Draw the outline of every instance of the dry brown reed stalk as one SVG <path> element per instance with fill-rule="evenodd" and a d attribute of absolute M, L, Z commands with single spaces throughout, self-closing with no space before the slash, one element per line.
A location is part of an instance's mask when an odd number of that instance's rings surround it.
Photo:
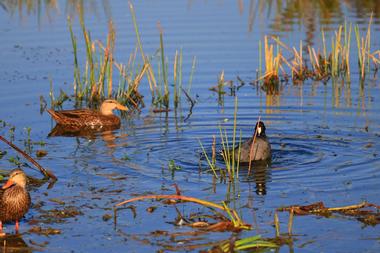
<path fill-rule="evenodd" d="M 320 53 L 317 54 L 314 48 L 312 48 L 309 46 L 308 45 L 309 58 L 312 68 L 312 78 L 315 80 L 324 80 L 328 79 L 330 75 L 329 74 L 326 70 L 328 69 L 327 64 L 328 64 L 327 60 L 322 57 Z"/>
<path fill-rule="evenodd" d="M 148 65 L 148 67 L 147 76 L 150 87 L 151 92 L 153 97 L 155 97 L 155 92 L 157 92 L 157 84 L 152 65 L 151 64 L 148 57 L 146 57 L 143 48 L 139 31 L 137 24 L 136 17 L 133 5 L 129 0 L 128 2 L 131 13 L 136 35 L 137 43 L 139 47 L 142 59 L 145 62 L 143 63 Z"/>
<path fill-rule="evenodd" d="M 334 207 L 330 208 L 326 207 L 323 202 L 318 202 L 303 206 L 297 205 L 293 205 L 291 206 L 278 208 L 277 211 L 287 211 L 292 212 L 297 215 L 304 215 L 311 214 L 324 215 L 329 214 L 332 212 L 338 212 L 345 215 L 364 215 L 362 214 L 368 215 L 375 214 L 379 215 L 380 206 L 375 204 L 364 201 L 358 204 L 338 207 Z M 371 207 L 376 208 L 376 211 L 367 210 L 363 213 L 361 209 Z"/>
<path fill-rule="evenodd" d="M 288 228 L 288 235 L 291 236 L 292 236 L 292 228 L 293 226 L 294 212 L 292 208 L 289 213 Z"/>
<path fill-rule="evenodd" d="M 376 51 L 371 54 L 369 54 L 369 56 L 373 61 L 376 65 L 377 67 L 380 63 L 380 50 L 378 50 Z M 376 56 L 377 54 L 377 58 Z"/>
<path fill-rule="evenodd" d="M 44 168 L 36 161 L 30 156 L 19 148 L 14 144 L 10 142 L 2 136 L 0 134 L 0 140 L 4 142 L 8 145 L 14 149 L 22 155 L 29 161 L 39 169 L 39 170 L 45 177 L 49 178 L 54 182 L 58 180 L 54 173 Z"/>
<path fill-rule="evenodd" d="M 139 73 L 135 76 L 133 80 L 128 76 L 125 73 L 123 64 L 118 63 L 117 61 L 112 58 L 112 62 L 114 66 L 118 69 L 121 74 L 122 77 L 126 80 L 128 84 L 128 88 L 127 91 L 124 91 L 124 94 L 128 99 L 134 106 L 136 108 L 138 108 L 138 104 L 142 102 L 140 99 L 136 101 L 131 97 L 131 93 L 135 93 L 134 94 L 137 98 L 142 98 L 142 97 L 138 91 L 138 88 L 140 84 L 142 79 L 146 73 L 149 68 L 149 64 L 145 63 Z M 107 53 L 107 49 L 100 41 L 96 41 L 99 46 L 104 52 L 105 54 Z M 136 56 L 136 50 L 135 53 L 131 55 L 128 64 L 129 68 L 133 64 L 131 63 Z"/>
<path fill-rule="evenodd" d="M 365 77 L 365 71 L 366 63 L 367 61 L 368 72 L 369 70 L 369 66 L 370 62 L 368 57 L 367 59 L 367 55 L 368 55 L 370 51 L 371 31 L 371 26 L 373 17 L 373 13 L 372 12 L 368 26 L 367 31 L 365 38 L 361 37 L 360 36 L 359 26 L 357 25 L 356 24 L 355 30 L 357 45 L 358 49 L 359 65 L 361 75 L 360 76 L 363 80 Z"/>
<path fill-rule="evenodd" d="M 212 150 L 212 165 L 215 166 L 216 160 L 216 137 L 217 136 L 213 135 Z"/>
<path fill-rule="evenodd" d="M 244 223 L 239 216 L 236 211 L 227 207 L 225 203 L 222 205 L 192 197 L 181 195 L 144 195 L 146 196 L 141 196 L 133 198 L 126 200 L 114 205 L 114 209 L 115 217 L 117 212 L 117 208 L 123 205 L 133 202 L 148 199 L 154 199 L 158 200 L 163 199 L 173 200 L 173 199 L 187 202 L 191 202 L 199 204 L 203 206 L 216 209 L 221 210 L 227 213 L 230 218 L 229 220 L 225 215 L 224 217 L 231 222 L 233 226 L 233 230 L 238 231 L 251 229 L 251 225 Z M 217 225 L 224 225 L 219 223 Z"/>
<path fill-rule="evenodd" d="M 280 237 L 280 228 L 279 219 L 277 211 L 275 211 L 274 214 L 274 222 L 276 233 L 276 237 Z"/>
<path fill-rule="evenodd" d="M 300 47 L 298 52 L 295 47 L 291 48 L 289 47 L 278 38 L 272 36 L 271 38 L 280 46 L 284 48 L 288 51 L 293 54 L 293 59 L 290 65 L 289 61 L 282 55 L 280 55 L 280 57 L 281 61 L 287 65 L 290 69 L 292 74 L 292 77 L 293 81 L 304 81 L 307 77 L 307 70 L 305 62 L 303 56 L 303 52 L 302 39 L 300 42 Z M 280 64 L 280 68 L 285 74 L 285 72 Z"/>
<path fill-rule="evenodd" d="M 265 76 L 266 76 L 263 82 L 269 84 L 278 82 L 279 78 L 278 77 L 278 72 L 280 64 L 281 56 L 281 52 L 279 51 L 277 52 L 277 56 L 274 56 L 274 45 L 269 45 L 268 42 L 268 38 L 266 35 L 264 38 L 264 48 L 265 68 Z"/>

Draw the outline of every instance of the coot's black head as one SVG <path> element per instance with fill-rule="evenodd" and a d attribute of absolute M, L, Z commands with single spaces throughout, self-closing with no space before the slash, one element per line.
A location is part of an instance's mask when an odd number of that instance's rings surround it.
<path fill-rule="evenodd" d="M 266 128 L 263 122 L 262 121 L 258 121 L 256 124 L 255 128 L 255 132 L 257 132 L 257 136 L 266 136 L 265 129 L 266 131 Z"/>

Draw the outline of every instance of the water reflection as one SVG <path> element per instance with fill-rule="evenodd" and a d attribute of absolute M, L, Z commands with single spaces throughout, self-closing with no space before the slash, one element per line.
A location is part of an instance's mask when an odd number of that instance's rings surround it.
<path fill-rule="evenodd" d="M 248 167 L 241 167 L 242 175 L 245 178 L 241 181 L 250 182 L 254 182 L 255 184 L 255 193 L 260 196 L 268 194 L 267 193 L 267 185 L 271 180 L 271 162 L 261 161 L 254 161 L 252 168 L 252 169 L 249 173 Z"/>
<path fill-rule="evenodd" d="M 86 138 L 90 140 L 94 140 L 99 136 L 101 137 L 106 144 L 109 148 L 115 147 L 115 141 L 116 137 L 114 134 L 114 130 L 116 130 L 120 127 L 108 126 L 102 126 L 102 127 L 98 129 L 82 127 L 68 126 L 63 126 L 59 124 L 57 124 L 51 131 L 48 135 L 48 137 L 55 137 L 59 136 L 68 137 L 82 137 Z"/>
<path fill-rule="evenodd" d="M 57 14 L 61 14 L 62 7 L 60 1 L 56 0 L 36 1 L 38 0 L 22 0 L 18 1 L 10 0 L 0 0 L 0 7 L 12 17 L 18 15 L 20 20 L 23 21 L 26 17 L 31 16 L 36 16 L 40 26 L 42 20 L 46 17 L 49 23 L 53 21 Z M 66 0 L 64 6 L 65 4 L 65 14 L 72 17 L 82 13 L 84 14 L 89 13 L 99 17 L 99 10 L 102 9 L 107 19 L 111 19 L 112 13 L 110 4 L 108 0 L 89 0 L 85 1 L 81 0 Z"/>
<path fill-rule="evenodd" d="M 326 30 L 333 30 L 336 24 L 344 24 L 346 17 L 345 12 L 352 12 L 356 19 L 367 21 L 372 11 L 375 18 L 380 18 L 380 7 L 377 0 L 368 0 L 364 1 L 356 0 L 349 0 L 345 1 L 333 0 L 309 1 L 297 0 L 285 1 L 261 0 L 257 1 L 251 0 L 249 4 L 249 14 L 248 29 L 251 33 L 255 26 L 255 22 L 263 23 L 269 21 L 271 29 L 276 32 L 289 32 L 304 26 L 307 45 L 312 45 L 316 37 L 319 37 L 321 26 Z M 239 0 L 239 6 L 243 5 Z"/>
<path fill-rule="evenodd" d="M 17 235 L 8 235 L 0 237 L 0 248 L 1 252 L 14 253 L 18 253 L 33 252 L 33 249 L 25 242 L 20 234 L 15 234 Z"/>

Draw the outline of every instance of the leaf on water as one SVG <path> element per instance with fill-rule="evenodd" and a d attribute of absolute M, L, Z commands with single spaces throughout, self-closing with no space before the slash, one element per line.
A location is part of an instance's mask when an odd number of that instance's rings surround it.
<path fill-rule="evenodd" d="M 50 201 L 61 205 L 65 205 L 65 202 L 56 198 L 52 198 L 50 199 L 48 200 Z"/>
<path fill-rule="evenodd" d="M 197 228 L 202 228 L 210 226 L 210 224 L 206 222 L 195 222 L 189 225 L 192 227 Z"/>
<path fill-rule="evenodd" d="M 43 228 L 40 226 L 35 226 L 30 229 L 29 228 L 29 233 L 33 233 L 41 235 L 47 235 L 45 236 L 61 234 L 61 230 L 52 228 L 51 227 Z"/>
<path fill-rule="evenodd" d="M 108 214 L 104 214 L 102 217 L 103 221 L 107 221 L 111 219 L 112 217 L 112 215 Z"/>
<path fill-rule="evenodd" d="M 150 206 L 152 207 L 148 207 L 146 210 L 147 212 L 152 213 L 158 208 L 155 206 Z"/>
<path fill-rule="evenodd" d="M 49 153 L 45 150 L 37 150 L 36 152 L 36 156 L 40 158 L 45 156 Z"/>

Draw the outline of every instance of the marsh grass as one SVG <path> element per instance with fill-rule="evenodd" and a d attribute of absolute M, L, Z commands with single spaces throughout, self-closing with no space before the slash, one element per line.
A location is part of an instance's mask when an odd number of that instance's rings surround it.
<path fill-rule="evenodd" d="M 152 57 L 148 57 L 144 51 L 133 5 L 129 1 L 129 5 L 135 30 L 138 47 L 140 49 L 140 53 L 144 63 L 147 67 L 146 75 L 148 80 L 152 96 L 153 103 L 160 108 L 163 107 L 169 110 L 170 104 L 170 83 L 173 83 L 173 104 L 174 108 L 177 108 L 181 101 L 181 94 L 183 83 L 183 52 L 182 47 L 179 51 L 176 50 L 173 62 L 173 75 L 172 79 L 169 79 L 169 62 L 165 54 L 164 34 L 164 30 L 160 24 L 158 24 L 158 28 L 160 35 L 159 56 L 159 60 L 157 66 L 157 71 L 155 72 L 151 62 Z M 187 90 L 187 95 L 191 93 L 191 87 L 196 65 L 196 57 L 194 57 L 192 63 Z"/>
<path fill-rule="evenodd" d="M 277 45 L 277 52 L 275 56 L 274 49 L 274 44 L 269 44 L 267 35 L 264 38 L 264 58 L 265 72 L 263 76 L 260 78 L 264 80 L 264 81 L 263 85 L 271 87 L 273 86 L 277 86 L 279 83 L 279 70 L 281 67 L 281 61 L 282 57 L 280 48 Z"/>
<path fill-rule="evenodd" d="M 242 138 L 242 134 L 241 130 L 238 138 L 237 133 L 237 119 L 238 99 L 236 96 L 235 98 L 234 119 L 233 123 L 232 136 L 228 136 L 227 129 L 222 127 L 220 124 L 219 129 L 220 140 L 222 148 L 221 153 L 224 163 L 225 168 L 218 168 L 216 165 L 215 153 L 216 147 L 215 149 L 216 143 L 215 136 L 213 136 L 212 155 L 211 160 L 207 153 L 201 141 L 199 141 L 203 154 L 207 161 L 209 167 L 213 173 L 216 178 L 227 179 L 231 182 L 236 183 L 239 177 L 239 171 L 240 167 L 239 165 L 241 140 Z M 235 157 L 234 149 L 238 146 L 238 157 Z M 230 140 L 232 137 L 232 141 Z"/>
<path fill-rule="evenodd" d="M 310 78 L 316 80 L 325 82 L 331 78 L 341 78 L 348 82 L 351 82 L 351 70 L 350 61 L 352 60 L 351 47 L 352 25 L 345 23 L 339 26 L 337 30 L 333 32 L 330 38 L 331 44 L 327 45 L 326 35 L 323 29 L 321 31 L 322 49 L 308 46 L 304 49 L 303 42 L 300 41 L 299 49 L 289 47 L 277 37 L 271 37 L 278 47 L 276 56 L 274 52 L 274 45 L 269 42 L 268 36 L 264 36 L 264 55 L 265 73 L 259 79 L 265 91 L 272 95 L 280 81 L 280 69 L 286 81 L 285 66 L 291 71 L 293 83 L 298 83 Z M 360 79 L 364 80 L 367 73 L 371 72 L 371 62 L 374 66 L 376 72 L 380 62 L 380 54 L 378 50 L 371 53 L 371 33 L 372 15 L 371 15 L 366 32 L 362 37 L 358 24 L 354 28 L 356 40 Z M 259 42 L 259 59 L 260 63 L 259 70 L 261 74 L 261 42 Z M 289 56 L 292 60 L 286 60 Z M 311 62 L 309 68 L 307 62 Z M 285 54 L 281 49 L 285 49 Z"/>
<path fill-rule="evenodd" d="M 371 27 L 373 15 L 372 13 L 371 15 L 367 30 L 365 37 L 361 37 L 360 32 L 359 26 L 357 24 L 355 27 L 355 33 L 358 51 L 358 61 L 360 72 L 360 77 L 365 80 L 366 70 L 366 65 L 368 73 L 370 70 L 370 59 L 369 55 L 371 55 L 370 53 L 371 37 Z"/>
<path fill-rule="evenodd" d="M 83 12 L 79 15 L 80 24 L 85 44 L 86 58 L 84 71 L 81 71 L 78 58 L 77 39 L 73 31 L 70 18 L 68 18 L 68 24 L 72 43 L 74 58 L 74 96 L 77 101 L 87 100 L 90 103 L 99 101 L 105 98 L 109 98 L 113 97 L 113 55 L 115 44 L 115 30 L 112 22 L 110 20 L 108 31 L 106 46 L 102 49 L 102 44 L 96 43 L 92 41 L 90 33 L 86 28 L 83 17 Z"/>
<path fill-rule="evenodd" d="M 130 55 L 128 62 L 125 64 L 117 62 L 114 57 L 116 33 L 113 23 L 110 21 L 108 27 L 108 32 L 105 44 L 98 40 L 93 40 L 90 33 L 86 28 L 83 16 L 83 10 L 79 10 L 79 21 L 85 47 L 86 57 L 82 68 L 79 60 L 78 49 L 78 39 L 73 31 L 71 18 L 70 20 L 69 16 L 67 21 L 73 49 L 74 80 L 73 84 L 74 96 L 77 105 L 82 103 L 82 101 L 86 101 L 90 107 L 97 104 L 107 98 L 112 98 L 117 100 L 122 103 L 138 109 L 144 106 L 143 96 L 139 93 L 139 87 L 145 78 L 146 78 L 152 98 L 152 104 L 160 108 L 165 108 L 164 111 L 168 111 L 170 106 L 170 84 L 173 83 L 173 105 L 176 109 L 181 101 L 181 95 L 183 83 L 183 54 L 182 49 L 176 51 L 173 66 L 173 77 L 169 79 L 169 62 L 165 55 L 164 40 L 164 33 L 162 27 L 158 26 L 160 32 L 159 59 L 157 70 L 155 72 L 152 62 L 155 56 L 148 56 L 144 51 L 133 5 L 129 1 L 129 6 L 136 38 L 136 48 Z M 187 90 L 190 95 L 191 86 L 196 63 L 196 59 L 194 56 L 193 60 Z M 50 95 L 53 107 L 61 106 L 65 99 L 55 99 L 51 89 Z"/>

